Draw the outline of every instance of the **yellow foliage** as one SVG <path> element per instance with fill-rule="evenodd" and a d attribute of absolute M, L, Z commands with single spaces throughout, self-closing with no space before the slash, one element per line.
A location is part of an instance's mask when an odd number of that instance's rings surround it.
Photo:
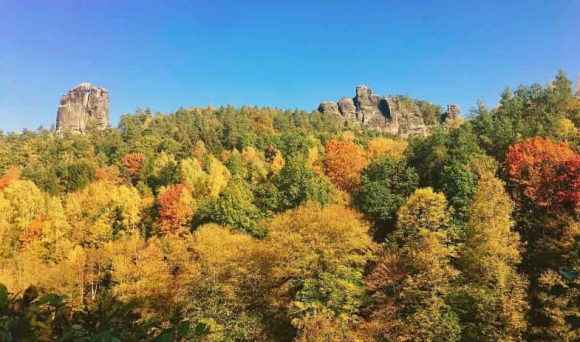
<path fill-rule="evenodd" d="M 398 159 L 402 159 L 404 157 L 404 153 L 408 146 L 407 141 L 403 140 L 396 140 L 380 137 L 372 140 L 367 144 L 366 149 L 367 157 L 371 160 L 384 157 L 393 157 Z"/>
<path fill-rule="evenodd" d="M 285 164 L 285 160 L 282 155 L 280 151 L 277 151 L 276 154 L 273 159 L 270 167 L 272 174 L 274 177 L 279 173 L 284 166 Z"/>
<path fill-rule="evenodd" d="M 166 320 L 180 308 L 177 303 L 183 287 L 188 277 L 192 276 L 196 271 L 195 262 L 191 259 L 192 255 L 188 250 L 191 241 L 189 236 L 181 237 L 170 235 L 161 238 L 155 237 L 147 241 L 136 233 L 125 238 L 107 244 L 106 249 L 111 259 L 112 270 L 111 275 L 113 281 L 116 285 L 113 289 L 113 294 L 118 296 L 121 301 L 137 301 L 141 304 L 139 309 L 144 319 L 156 319 Z"/>
<path fill-rule="evenodd" d="M 318 174 L 321 175 L 323 174 L 323 169 L 324 167 L 323 162 L 318 149 L 317 147 L 311 147 L 308 151 L 307 161 L 306 166 L 313 171 Z"/>
<path fill-rule="evenodd" d="M 186 158 L 181 161 L 179 171 L 179 175 L 182 182 L 189 184 L 192 188 L 194 195 L 198 197 L 206 195 L 208 190 L 208 175 L 204 172 L 202 167 L 200 163 L 197 159 Z"/>
<path fill-rule="evenodd" d="M 362 270 L 374 249 L 374 245 L 368 232 L 370 227 L 362 219 L 359 213 L 347 207 L 335 205 L 322 208 L 319 204 L 312 202 L 277 216 L 267 224 L 268 236 L 265 241 L 277 252 L 279 260 L 272 269 L 270 276 L 277 286 L 272 293 L 272 304 L 288 313 L 292 319 L 292 323 L 298 330 L 299 339 L 303 341 L 323 341 L 328 338 L 332 341 L 343 341 L 346 337 L 345 329 L 351 325 L 361 303 L 360 299 L 363 293 L 362 283 Z M 318 299 L 318 291 L 324 292 L 324 299 Z M 329 326 L 334 326 L 335 331 L 325 331 Z"/>
<path fill-rule="evenodd" d="M 257 152 L 253 147 L 247 147 L 243 149 L 241 154 L 242 160 L 244 164 L 248 169 L 250 173 L 251 180 L 254 182 L 258 182 L 259 180 L 264 179 L 267 175 L 268 170 L 266 164 L 263 160 L 263 156 L 260 156 Z"/>
<path fill-rule="evenodd" d="M 573 140 L 578 136 L 578 130 L 572 121 L 566 118 L 561 118 L 557 120 L 555 130 L 556 135 L 564 141 L 568 141 Z"/>
<path fill-rule="evenodd" d="M 69 195 L 66 199 L 65 212 L 71 228 L 70 237 L 74 242 L 97 245 L 113 238 L 113 226 L 119 226 L 126 230 L 135 230 L 140 222 L 141 208 L 141 198 L 137 190 L 133 187 L 121 186 L 103 182 L 94 182 L 80 191 Z"/>
<path fill-rule="evenodd" d="M 228 182 L 231 175 L 229 171 L 219 160 L 212 156 L 210 156 L 209 166 L 208 171 L 209 175 L 208 180 L 208 193 L 211 197 L 216 198 L 218 197 L 222 190 L 226 187 Z"/>

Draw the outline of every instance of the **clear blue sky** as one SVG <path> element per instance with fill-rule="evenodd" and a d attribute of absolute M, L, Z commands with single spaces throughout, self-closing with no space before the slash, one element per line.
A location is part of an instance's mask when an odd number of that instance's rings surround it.
<path fill-rule="evenodd" d="M 232 104 L 238 106 L 243 104 L 312 110 L 323 100 L 337 100 L 343 96 L 353 96 L 356 85 L 366 84 L 379 94 L 403 94 L 440 104 L 459 103 L 464 113 L 480 98 L 494 106 L 503 87 L 547 81 L 561 68 L 574 80 L 580 71 L 580 1 L 404 1 L 254 1 L 164 1 L 0 0 L 0 129 L 8 131 L 49 126 L 55 121 L 60 96 L 75 85 L 86 81 L 110 90 L 111 123 L 116 126 L 120 115 L 133 112 L 139 106 L 170 113 L 180 107 Z"/>

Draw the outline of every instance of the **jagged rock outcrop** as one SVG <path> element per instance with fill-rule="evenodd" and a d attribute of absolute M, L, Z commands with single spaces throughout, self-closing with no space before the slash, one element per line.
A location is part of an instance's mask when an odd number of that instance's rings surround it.
<path fill-rule="evenodd" d="M 444 123 L 448 121 L 454 121 L 461 120 L 461 110 L 459 105 L 455 104 L 449 104 L 448 106 L 447 104 L 447 109 L 441 116 L 441 123 Z"/>
<path fill-rule="evenodd" d="M 371 89 L 363 85 L 356 87 L 356 95 L 353 99 L 345 98 L 341 99 L 338 103 L 325 101 L 321 103 L 318 109 L 322 114 L 339 115 L 347 122 L 366 126 L 380 131 L 403 136 L 414 134 L 427 135 L 428 129 L 424 122 L 421 114 L 419 110 L 410 99 L 399 96 L 394 97 L 388 96 L 381 96 L 373 94 Z"/>
<path fill-rule="evenodd" d="M 68 131 L 75 133 L 84 133 L 89 126 L 94 124 L 97 129 L 106 129 L 109 125 L 109 91 L 103 88 L 93 86 L 88 83 L 82 83 L 69 91 L 69 92 L 61 97 L 59 109 L 58 108 L 56 127 L 57 133 Z"/>
<path fill-rule="evenodd" d="M 324 101 L 326 102 L 322 102 L 319 106 L 319 110 L 321 113 L 328 114 L 338 115 L 340 114 L 338 104 L 330 101 Z"/>
<path fill-rule="evenodd" d="M 352 98 L 342 98 L 338 103 L 338 109 L 340 114 L 345 117 L 346 120 L 350 122 L 356 122 L 358 119 L 357 115 L 356 108 L 354 101 Z"/>

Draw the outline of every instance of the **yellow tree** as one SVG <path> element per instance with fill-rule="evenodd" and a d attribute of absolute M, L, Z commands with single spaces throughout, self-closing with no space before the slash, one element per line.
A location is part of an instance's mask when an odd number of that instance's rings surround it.
<path fill-rule="evenodd" d="M 211 155 L 209 159 L 208 174 L 209 174 L 208 181 L 208 189 L 209 195 L 213 198 L 217 198 L 222 190 L 226 187 L 230 177 L 230 172 L 219 160 L 212 156 Z"/>
<path fill-rule="evenodd" d="M 197 272 L 188 273 L 186 284 L 182 287 L 183 293 L 180 297 L 183 301 L 181 305 L 188 320 L 208 324 L 213 333 L 207 337 L 207 341 L 266 341 L 267 322 L 270 318 L 267 314 L 267 293 L 271 287 L 270 274 L 271 265 L 276 259 L 276 254 L 269 245 L 246 234 L 238 233 L 214 224 L 207 224 L 198 228 L 193 235 L 193 241 L 190 246 L 196 262 Z"/>
<path fill-rule="evenodd" d="M 20 239 L 25 233 L 32 222 L 40 215 L 45 214 L 45 197 L 33 182 L 25 180 L 12 180 L 7 187 L 0 191 L 0 248 L 2 256 L 8 256 L 16 250 L 20 244 Z"/>
<path fill-rule="evenodd" d="M 204 171 L 200 163 L 197 159 L 186 158 L 181 161 L 179 171 L 179 177 L 182 182 L 190 185 L 194 194 L 197 196 L 203 196 L 207 194 L 208 188 L 208 175 Z"/>
<path fill-rule="evenodd" d="M 460 330 L 457 318 L 446 303 L 447 296 L 451 293 L 451 280 L 455 278 L 458 272 L 450 265 L 450 259 L 454 254 L 454 250 L 450 243 L 450 214 L 445 197 L 429 188 L 417 190 L 398 211 L 398 227 L 389 239 L 378 259 L 376 267 L 367 280 L 367 287 L 375 303 L 376 308 L 369 319 L 360 326 L 360 335 L 368 339 L 400 341 L 456 341 Z"/>
<path fill-rule="evenodd" d="M 249 178 L 252 182 L 256 183 L 263 179 L 267 176 L 268 169 L 266 164 L 263 159 L 253 147 L 245 147 L 242 152 L 241 157 L 245 167 L 249 170 Z"/>
<path fill-rule="evenodd" d="M 154 237 L 147 241 L 137 234 L 132 234 L 107 244 L 105 248 L 111 260 L 111 279 L 114 285 L 112 293 L 124 302 L 138 303 L 138 310 L 145 320 L 156 319 L 166 322 L 181 310 L 181 290 L 185 285 L 186 279 L 197 272 L 196 263 L 190 250 L 191 236 L 183 236 L 169 235 L 161 237 Z"/>
<path fill-rule="evenodd" d="M 465 229 L 464 242 L 460 251 L 460 261 L 463 285 L 458 294 L 458 305 L 461 309 L 462 329 L 463 340 L 522 341 L 522 334 L 526 328 L 525 313 L 528 305 L 525 300 L 527 283 L 523 277 L 517 273 L 516 268 L 520 260 L 520 248 L 519 235 L 512 230 L 513 224 L 511 214 L 514 207 L 501 182 L 488 172 L 482 175 L 478 183 L 474 197 L 468 207 L 468 220 Z"/>
<path fill-rule="evenodd" d="M 350 327 L 355 320 L 363 300 L 364 292 L 362 285 L 363 269 L 373 249 L 374 245 L 369 234 L 369 225 L 363 221 L 361 215 L 353 210 L 342 206 L 330 206 L 324 207 L 312 202 L 276 217 L 267 225 L 268 235 L 266 241 L 276 252 L 280 260 L 274 267 L 270 275 L 278 285 L 273 292 L 272 302 L 286 314 L 298 331 L 298 341 L 340 341 L 345 340 Z M 326 330 L 331 324 L 334 329 Z"/>
<path fill-rule="evenodd" d="M 70 194 L 66 199 L 65 212 L 71 228 L 69 237 L 72 241 L 85 245 L 97 246 L 111 239 L 116 235 L 124 231 L 137 229 L 141 218 L 141 198 L 137 189 L 123 185 L 119 186 L 108 182 L 94 182 L 80 191 Z"/>
<path fill-rule="evenodd" d="M 386 157 L 393 157 L 397 159 L 402 159 L 404 155 L 405 150 L 407 149 L 408 145 L 407 141 L 403 140 L 396 140 L 381 137 L 370 140 L 365 149 L 367 156 L 370 160 Z"/>

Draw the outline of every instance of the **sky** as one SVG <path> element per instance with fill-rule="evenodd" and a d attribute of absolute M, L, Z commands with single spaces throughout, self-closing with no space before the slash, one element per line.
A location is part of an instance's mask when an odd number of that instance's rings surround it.
<path fill-rule="evenodd" d="M 168 113 L 181 107 L 235 105 L 254 105 L 294 109 L 315 110 L 321 101 L 353 96 L 357 85 L 365 84 L 381 95 L 403 94 L 442 105 L 458 103 L 464 113 L 480 100 L 493 107 L 506 86 L 515 87 L 521 84 L 545 83 L 562 69 L 575 81 L 580 70 L 580 0 L 474 1 L 314 1 L 257 1 L 193 0 L 186 1 L 56 0 L 0 0 L 0 130 L 11 131 L 48 127 L 55 122 L 60 97 L 76 85 L 86 82 L 109 89 L 111 125 L 117 126 L 120 115 L 135 112 L 137 106 Z"/>

